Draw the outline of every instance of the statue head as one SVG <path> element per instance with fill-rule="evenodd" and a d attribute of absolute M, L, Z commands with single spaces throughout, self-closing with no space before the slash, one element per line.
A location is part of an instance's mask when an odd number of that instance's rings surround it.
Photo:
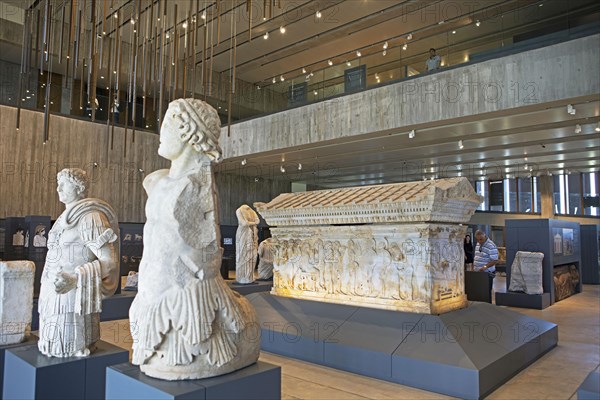
<path fill-rule="evenodd" d="M 178 99 L 171 102 L 162 123 L 160 138 L 159 155 L 170 160 L 178 158 L 189 145 L 197 153 L 206 154 L 210 159 L 219 162 L 222 157 L 222 152 L 218 142 L 220 134 L 220 119 L 215 109 L 205 102 L 197 99 Z"/>
<path fill-rule="evenodd" d="M 77 168 L 67 168 L 60 171 L 57 175 L 57 191 L 59 195 L 59 200 L 65 204 L 69 204 L 75 201 L 85 198 L 87 193 L 89 182 L 85 171 Z"/>

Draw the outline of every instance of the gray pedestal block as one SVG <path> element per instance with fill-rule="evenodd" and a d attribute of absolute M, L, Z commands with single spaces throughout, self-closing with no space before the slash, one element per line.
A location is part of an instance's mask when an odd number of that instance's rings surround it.
<path fill-rule="evenodd" d="M 229 288 L 238 292 L 243 295 L 247 295 L 252 293 L 263 292 L 270 292 L 272 287 L 273 283 L 272 281 L 263 281 L 257 280 L 250 284 L 240 284 L 235 281 L 229 280 L 225 282 L 228 284 Z"/>
<path fill-rule="evenodd" d="M 586 378 L 580 386 L 577 391 L 577 400 L 595 400 L 600 399 L 600 372 L 596 371 L 592 371 Z"/>
<path fill-rule="evenodd" d="M 96 345 L 97 349 L 90 356 L 81 358 L 63 358 L 47 357 L 41 354 L 36 345 L 14 348 L 6 352 L 5 362 L 3 399 L 105 399 L 105 370 L 107 366 L 122 363 L 128 360 L 129 352 L 123 349 L 100 340 Z"/>
<path fill-rule="evenodd" d="M 247 296 L 257 311 L 262 332 L 261 349 L 360 374 L 461 398 L 482 398 L 554 347 L 558 341 L 558 327 L 554 324 L 486 303 L 470 302 L 467 308 L 440 315 L 430 315 L 373 309 L 276 297 L 266 293 L 258 293 Z M 294 327 L 297 337 L 290 336 L 290 327 Z"/>
<path fill-rule="evenodd" d="M 167 381 L 149 377 L 142 373 L 139 368 L 128 363 L 116 365 L 108 368 L 106 372 L 106 399 L 116 400 L 147 399 L 166 399 L 170 400 L 201 399 L 211 400 L 216 399 L 254 399 L 258 400 L 281 399 L 281 367 L 260 361 L 252 365 L 232 373 L 212 378 L 183 381 Z"/>
<path fill-rule="evenodd" d="M 550 306 L 551 298 L 550 293 L 543 293 L 539 295 L 530 295 L 525 293 L 513 292 L 496 292 L 495 297 L 495 301 L 496 305 L 508 306 L 515 307 L 537 309 L 541 310 Z"/>
<path fill-rule="evenodd" d="M 13 349 L 18 347 L 22 347 L 36 345 L 37 341 L 37 337 L 33 336 L 34 335 L 29 335 L 24 342 L 8 345 L 4 345 L 0 346 L 0 395 L 3 390 L 4 376 L 5 354 L 7 350 Z"/>

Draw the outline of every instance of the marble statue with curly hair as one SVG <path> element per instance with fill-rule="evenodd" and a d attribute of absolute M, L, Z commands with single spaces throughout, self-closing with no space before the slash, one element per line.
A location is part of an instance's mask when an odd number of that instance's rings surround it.
<path fill-rule="evenodd" d="M 92 352 L 100 335 L 100 314 L 102 307 L 102 299 L 114 294 L 118 284 L 119 274 L 119 251 L 118 238 L 119 228 L 117 218 L 111 206 L 102 200 L 86 197 L 88 182 L 85 171 L 78 169 L 63 169 L 57 176 L 59 200 L 66 205 L 65 211 L 59 216 L 49 232 L 47 244 L 48 251 L 41 279 L 41 288 L 38 302 L 39 318 L 39 336 L 38 347 L 40 352 L 48 356 L 59 357 L 86 356 Z"/>
<path fill-rule="evenodd" d="M 219 226 L 216 187 L 212 171 L 212 163 L 220 161 L 222 156 L 218 142 L 220 134 L 220 121 L 217 112 L 205 102 L 193 99 L 179 99 L 170 103 L 161 127 L 158 154 L 171 161 L 170 169 L 156 171 L 145 178 L 144 187 L 148 194 L 146 209 L 147 222 L 144 227 L 144 248 L 139 270 L 138 293 L 130 309 L 130 319 L 133 342 L 132 362 L 140 367 L 141 371 L 150 376 L 168 380 L 199 379 L 228 373 L 257 362 L 260 343 L 260 331 L 254 309 L 245 298 L 229 289 L 219 273 L 222 255 Z"/>

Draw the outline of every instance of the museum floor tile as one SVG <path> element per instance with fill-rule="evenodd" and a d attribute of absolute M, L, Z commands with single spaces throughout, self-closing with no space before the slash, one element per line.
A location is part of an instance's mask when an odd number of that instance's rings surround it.
<path fill-rule="evenodd" d="M 584 285 L 584 291 L 542 310 L 535 310 L 514 308 L 515 311 L 559 324 L 559 345 L 491 394 L 487 399 L 576 399 L 576 390 L 590 372 L 599 368 L 600 364 L 600 286 L 592 285 Z M 261 360 L 282 366 L 282 399 L 426 399 L 449 398 L 443 395 L 366 377 L 265 352 L 261 352 Z M 127 320 L 102 322 L 102 339 L 125 348 L 131 349 L 131 339 Z M 505 278 L 497 276 L 494 286 L 494 291 L 505 291 Z"/>

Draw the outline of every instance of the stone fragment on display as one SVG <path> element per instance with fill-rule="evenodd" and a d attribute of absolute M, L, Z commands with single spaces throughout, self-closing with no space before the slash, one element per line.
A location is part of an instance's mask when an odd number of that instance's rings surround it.
<path fill-rule="evenodd" d="M 273 265 L 275 248 L 274 247 L 274 240 L 271 238 L 267 238 L 260 243 L 258 249 L 259 260 L 258 271 L 258 276 L 259 280 L 272 280 L 273 276 Z"/>
<path fill-rule="evenodd" d="M 260 331 L 255 310 L 245 298 L 230 289 L 220 275 L 222 252 L 218 219 L 217 190 L 211 165 L 221 160 L 222 154 L 219 146 L 220 120 L 216 111 L 205 102 L 195 99 L 179 99 L 170 103 L 161 127 L 159 155 L 171 161 L 170 168 L 153 172 L 144 179 L 144 187 L 148 195 L 143 241 L 144 248 L 139 270 L 138 293 L 130 309 L 130 319 L 133 342 L 132 363 L 140 366 L 141 371 L 152 377 L 168 380 L 198 379 L 225 374 L 247 366 L 257 361 L 260 347 Z"/>
<path fill-rule="evenodd" d="M 119 271 L 119 228 L 117 218 L 111 206 L 100 199 L 86 197 L 89 184 L 86 172 L 80 169 L 73 168 L 60 171 L 57 176 L 59 200 L 66 205 L 65 211 L 57 218 L 48 235 L 48 251 L 41 279 L 41 285 L 38 307 L 40 321 L 38 347 L 41 353 L 54 357 L 80 357 L 90 355 L 100 337 L 100 315 L 103 299 L 115 293 L 120 278 Z"/>
<path fill-rule="evenodd" d="M 6 345 L 19 343 L 24 341 L 31 327 L 33 300 L 33 290 L 35 271 L 35 264 L 31 261 L 21 260 L 23 261 L 0 261 L 0 293 L 2 293 L 0 308 L 0 345 Z"/>
<path fill-rule="evenodd" d="M 542 265 L 544 254 L 539 252 L 534 252 L 518 251 L 512 264 L 510 269 L 511 273 L 509 291 L 519 292 L 523 292 L 527 294 L 536 295 L 543 293 L 542 278 L 542 274 L 543 270 Z"/>
<path fill-rule="evenodd" d="M 236 214 L 238 221 L 238 227 L 236 233 L 236 282 L 242 284 L 249 284 L 254 282 L 254 270 L 256 263 L 258 252 L 258 233 L 257 226 L 260 220 L 255 211 L 247 205 L 242 205 L 236 210 Z"/>

